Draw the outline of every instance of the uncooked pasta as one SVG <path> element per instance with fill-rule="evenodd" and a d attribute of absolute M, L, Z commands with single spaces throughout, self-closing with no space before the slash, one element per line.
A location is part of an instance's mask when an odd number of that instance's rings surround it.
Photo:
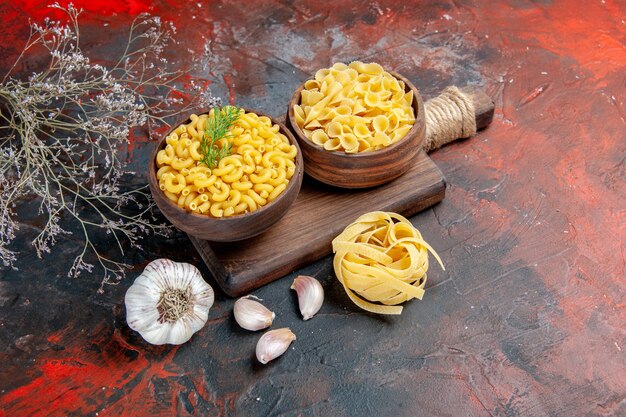
<path fill-rule="evenodd" d="M 427 276 L 428 262 L 428 252 L 432 253 L 441 266 L 445 269 L 438 255 L 422 237 L 419 231 L 405 218 L 399 214 L 376 211 L 362 215 L 333 240 L 334 264 L 335 273 L 351 300 L 362 309 L 379 314 L 401 314 L 403 307 L 397 305 L 414 298 L 422 299 Z"/>

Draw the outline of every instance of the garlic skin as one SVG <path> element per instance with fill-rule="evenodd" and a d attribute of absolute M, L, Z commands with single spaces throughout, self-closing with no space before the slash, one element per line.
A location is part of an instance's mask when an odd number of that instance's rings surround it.
<path fill-rule="evenodd" d="M 247 296 L 239 299 L 234 303 L 233 311 L 236 322 L 243 328 L 251 331 L 255 331 L 267 328 L 271 326 L 275 317 L 275 314 L 264 306 L 257 297 L 251 296 Z"/>
<path fill-rule="evenodd" d="M 309 276 L 299 276 L 295 278 L 291 288 L 297 292 L 299 304 L 299 308 L 304 320 L 307 320 L 313 317 L 319 310 L 323 304 L 324 296 L 323 288 L 318 280 Z"/>
<path fill-rule="evenodd" d="M 256 348 L 256 356 L 259 362 L 263 364 L 267 364 L 270 361 L 282 355 L 296 338 L 295 334 L 288 328 L 279 328 L 281 329 L 271 330 L 263 334 L 257 343 Z"/>
<path fill-rule="evenodd" d="M 179 263 L 166 259 L 158 259 L 148 264 L 144 270 L 127 291 L 125 296 L 126 314 L 127 322 L 130 328 L 138 332 L 149 343 L 156 345 L 168 344 L 177 345 L 188 341 L 192 335 L 204 326 L 208 318 L 208 312 L 214 301 L 214 293 L 212 287 L 206 283 L 196 266 L 186 263 Z"/>

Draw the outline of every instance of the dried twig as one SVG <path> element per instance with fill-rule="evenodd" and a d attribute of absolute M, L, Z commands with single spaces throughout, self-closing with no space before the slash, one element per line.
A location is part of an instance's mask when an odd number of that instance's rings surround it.
<path fill-rule="evenodd" d="M 185 105 L 175 83 L 181 72 L 167 70 L 168 63 L 161 55 L 171 42 L 175 27 L 161 23 L 160 18 L 141 14 L 131 26 L 125 51 L 113 67 L 107 68 L 91 61 L 81 50 L 78 18 L 81 11 L 70 5 L 64 8 L 55 3 L 52 7 L 65 11 L 69 18 L 67 24 L 46 19 L 43 25 L 32 24 L 29 38 L 20 57 L 0 83 L 0 260 L 7 267 L 15 267 L 17 253 L 10 248 L 19 228 L 19 209 L 24 197 L 35 195 L 40 201 L 39 214 L 48 220 L 32 243 L 39 257 L 49 251 L 61 235 L 70 233 L 61 226 L 66 219 L 71 219 L 82 235 L 83 244 L 68 274 L 73 277 L 98 265 L 103 272 L 103 284 L 118 282 L 127 266 L 123 262 L 107 257 L 94 243 L 93 232 L 101 228 L 107 232 L 123 254 L 123 239 L 135 246 L 142 236 L 150 232 L 162 234 L 167 232 L 169 226 L 157 223 L 152 213 L 153 203 L 145 186 L 129 190 L 124 179 L 131 174 L 116 154 L 120 146 L 128 142 L 128 136 L 132 129 L 143 126 L 152 131 L 177 114 L 190 112 L 190 104 Z M 24 81 L 12 74 L 33 48 L 48 50 L 49 62 L 43 71 L 33 73 Z M 216 106 L 219 101 L 212 97 L 209 90 L 199 88 L 192 104 L 197 108 Z"/>

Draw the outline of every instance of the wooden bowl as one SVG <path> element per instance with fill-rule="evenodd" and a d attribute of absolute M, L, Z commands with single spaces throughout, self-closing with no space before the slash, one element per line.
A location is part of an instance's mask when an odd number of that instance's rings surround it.
<path fill-rule="evenodd" d="M 388 72 L 399 80 L 404 82 L 406 92 L 413 91 L 414 98 L 412 103 L 416 116 L 415 123 L 404 138 L 389 146 L 372 152 L 349 154 L 342 151 L 329 151 L 307 139 L 296 122 L 293 108 L 295 104 L 300 104 L 301 93 L 304 88 L 304 83 L 295 91 L 290 101 L 286 120 L 287 126 L 291 128 L 302 150 L 305 164 L 305 172 L 312 177 L 326 184 L 344 188 L 365 188 L 380 185 L 391 181 L 406 172 L 414 162 L 417 155 L 421 148 L 425 135 L 425 113 L 423 101 L 417 89 L 408 79 L 394 72 Z"/>
<path fill-rule="evenodd" d="M 188 212 L 168 199 L 160 189 L 156 176 L 156 153 L 166 146 L 165 138 L 179 125 L 189 123 L 190 119 L 183 120 L 173 125 L 172 129 L 166 134 L 153 151 L 148 166 L 148 180 L 151 193 L 159 209 L 172 224 L 188 234 L 201 239 L 218 242 L 227 242 L 243 240 L 262 233 L 274 224 L 284 215 L 295 200 L 301 187 L 303 175 L 303 161 L 301 149 L 290 131 L 282 124 L 270 117 L 272 123 L 280 125 L 280 130 L 298 150 L 295 162 L 296 170 L 287 187 L 275 200 L 256 210 L 245 214 L 237 214 L 229 217 L 217 218 L 206 215 Z M 247 112 L 252 112 L 260 116 L 268 116 L 255 110 L 243 109 Z M 203 111 L 198 115 L 208 113 L 208 111 Z"/>

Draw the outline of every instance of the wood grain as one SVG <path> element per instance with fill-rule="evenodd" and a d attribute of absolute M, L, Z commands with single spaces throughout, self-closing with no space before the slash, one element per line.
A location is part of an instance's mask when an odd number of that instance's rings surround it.
<path fill-rule="evenodd" d="M 172 125 L 173 127 L 153 150 L 148 163 L 148 182 L 151 193 L 159 209 L 171 223 L 188 234 L 195 236 L 200 239 L 209 239 L 213 241 L 236 241 L 250 238 L 263 232 L 281 218 L 297 198 L 303 178 L 303 164 L 302 153 L 297 142 L 290 131 L 280 122 L 270 117 L 272 122 L 279 125 L 281 131 L 298 150 L 295 162 L 296 170 L 287 187 L 275 200 L 260 208 L 248 213 L 228 217 L 218 218 L 207 215 L 188 212 L 170 201 L 159 188 L 156 176 L 156 153 L 165 147 L 165 138 L 175 129 L 182 124 L 188 124 L 190 120 L 186 119 Z M 243 109 L 247 112 L 252 112 L 260 116 L 268 116 L 256 110 Z M 197 114 L 209 113 L 205 111 Z"/>
<path fill-rule="evenodd" d="M 408 79 L 397 73 L 389 72 L 395 77 L 405 83 L 405 92 L 413 91 L 413 107 L 416 118 L 415 123 L 403 139 L 387 147 L 373 152 L 349 154 L 342 151 L 328 151 L 305 137 L 295 120 L 294 106 L 300 103 L 301 92 L 304 88 L 304 82 L 294 93 L 290 101 L 286 118 L 286 124 L 293 132 L 302 150 L 305 163 L 305 173 L 324 183 L 344 188 L 364 188 L 376 186 L 389 182 L 408 171 L 421 147 L 425 136 L 425 112 L 423 102 L 418 90 Z"/>
<path fill-rule="evenodd" d="M 210 270 L 220 287 L 230 296 L 240 296 L 281 277 L 300 267 L 331 253 L 331 240 L 360 215 L 367 212 L 377 210 L 391 211 L 410 216 L 442 200 L 445 193 L 445 181 L 440 171 L 423 151 L 413 161 L 409 171 L 385 186 L 363 190 L 342 190 L 321 183 L 309 177 L 305 178 L 300 194 L 287 214 L 270 229 L 252 239 L 230 243 L 213 243 L 190 236 L 191 240 Z"/>

